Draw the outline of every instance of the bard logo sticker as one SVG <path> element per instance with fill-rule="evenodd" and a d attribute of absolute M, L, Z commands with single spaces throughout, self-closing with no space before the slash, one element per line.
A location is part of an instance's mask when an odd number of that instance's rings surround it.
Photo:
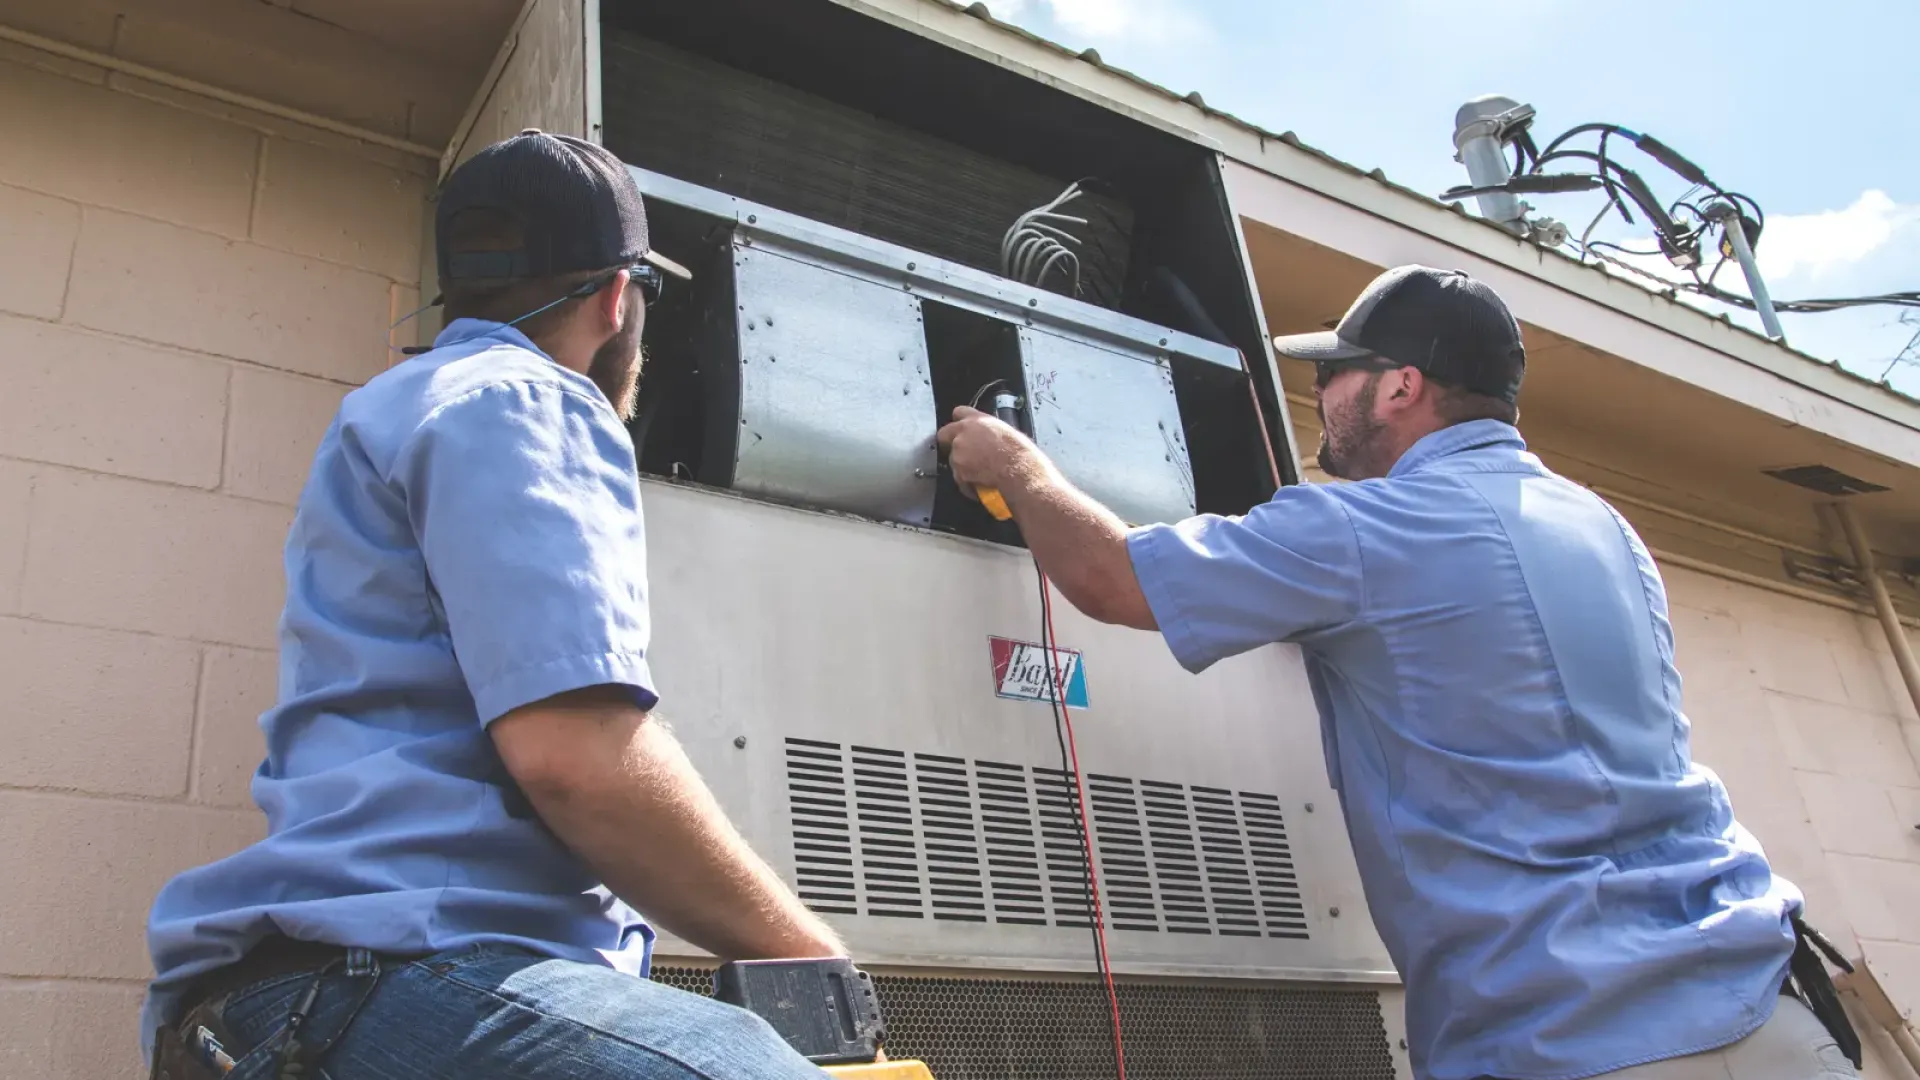
<path fill-rule="evenodd" d="M 990 636 L 996 694 L 1000 698 L 1047 703 L 1049 699 L 1049 685 L 1045 650 L 1041 645 Z M 1080 652 L 1056 647 L 1052 686 L 1056 699 L 1064 688 L 1063 704 L 1069 708 L 1088 709 L 1088 695 L 1083 657 Z"/>

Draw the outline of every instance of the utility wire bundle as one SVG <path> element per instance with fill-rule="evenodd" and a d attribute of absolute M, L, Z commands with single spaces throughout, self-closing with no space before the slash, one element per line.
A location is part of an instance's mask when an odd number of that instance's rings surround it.
<path fill-rule="evenodd" d="M 1756 245 L 1765 226 L 1765 213 L 1754 199 L 1716 184 L 1703 169 L 1654 137 L 1611 123 L 1587 123 L 1570 129 L 1551 141 L 1544 150 L 1536 149 L 1530 134 L 1522 129 L 1513 139 L 1515 187 L 1546 190 L 1537 179 L 1530 186 L 1522 179 L 1569 174 L 1542 174 L 1548 164 L 1571 161 L 1586 163 L 1609 198 L 1575 245 L 1579 251 L 1682 290 L 1752 311 L 1758 307 L 1750 297 L 1718 287 L 1715 279 L 1735 255 L 1728 240 L 1714 246 L 1712 265 L 1704 274 L 1703 244 L 1715 225 L 1741 229 L 1750 245 Z M 1611 154 L 1623 141 L 1692 186 L 1677 199 L 1663 205 L 1648 183 Z M 1920 291 L 1900 291 L 1871 296 L 1773 301 L 1775 311 L 1815 313 L 1869 305 L 1885 305 L 1920 308 Z M 1650 252 L 1589 239 L 1606 214 L 1616 211 L 1629 226 L 1638 224 L 1631 204 L 1655 229 L 1658 248 Z M 1660 256 L 1689 272 L 1692 281 L 1671 282 L 1606 253 L 1643 257 Z M 1593 150 L 1567 145 L 1580 136 L 1598 133 Z"/>

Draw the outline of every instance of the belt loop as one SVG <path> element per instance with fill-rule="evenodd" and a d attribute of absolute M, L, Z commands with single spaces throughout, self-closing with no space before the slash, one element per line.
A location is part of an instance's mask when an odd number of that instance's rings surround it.
<path fill-rule="evenodd" d="M 357 978 L 379 974 L 379 967 L 371 951 L 362 947 L 352 947 L 347 952 L 345 975 Z"/>

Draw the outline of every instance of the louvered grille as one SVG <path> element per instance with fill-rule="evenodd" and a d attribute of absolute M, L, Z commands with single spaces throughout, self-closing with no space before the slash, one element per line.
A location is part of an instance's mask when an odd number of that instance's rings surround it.
<path fill-rule="evenodd" d="M 1078 797 L 1071 774 L 1049 768 L 789 738 L 787 769 L 798 885 L 809 905 L 831 913 L 1084 929 L 1092 925 L 1084 853 L 1077 825 Z M 1088 776 L 1087 793 L 1108 921 L 1113 930 L 1296 939 L 1308 937 L 1307 915 L 1279 798 L 1268 794 L 1096 774 Z"/>
<path fill-rule="evenodd" d="M 911 808 L 911 791 L 904 752 L 853 746 L 852 764 L 858 825 L 861 879 L 866 914 L 889 917 L 922 918 L 926 913 L 920 858 L 920 844 Z"/>

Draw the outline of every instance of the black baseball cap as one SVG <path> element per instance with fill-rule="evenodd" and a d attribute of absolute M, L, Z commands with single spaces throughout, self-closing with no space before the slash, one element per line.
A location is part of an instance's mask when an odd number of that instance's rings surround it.
<path fill-rule="evenodd" d="M 1409 264 L 1384 272 L 1366 287 L 1332 331 L 1275 337 L 1273 344 L 1278 355 L 1328 364 L 1377 356 L 1401 366 L 1416 368 L 1438 382 L 1516 403 L 1525 369 L 1525 354 L 1518 323 L 1494 289 L 1462 272 Z"/>
<path fill-rule="evenodd" d="M 675 277 L 691 279 L 688 269 L 651 249 L 646 211 L 638 188 L 625 166 L 605 148 L 578 138 L 528 129 L 480 150 L 450 174 L 436 208 L 436 250 L 439 278 L 443 285 L 479 280 L 497 281 L 530 278 L 648 263 Z M 510 221 L 520 245 L 507 249 L 449 251 L 450 225 L 470 211 L 489 211 Z"/>

